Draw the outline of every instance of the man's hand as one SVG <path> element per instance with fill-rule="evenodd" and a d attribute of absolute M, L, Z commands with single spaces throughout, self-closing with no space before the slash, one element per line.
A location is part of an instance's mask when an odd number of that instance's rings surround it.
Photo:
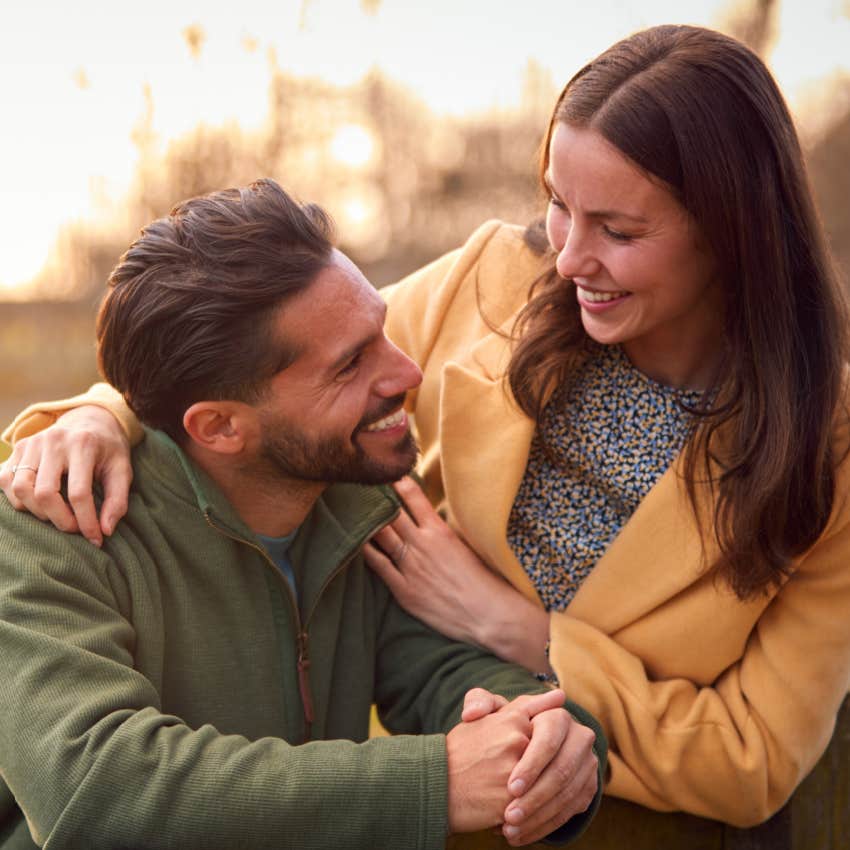
<path fill-rule="evenodd" d="M 504 818 L 504 812 L 514 794 L 508 791 L 508 781 L 534 734 L 533 719 L 542 712 L 554 709 L 563 703 L 564 695 L 559 690 L 542 694 L 520 697 L 504 705 L 497 711 L 470 722 L 460 723 L 447 735 L 448 782 L 448 806 L 449 828 L 451 832 L 470 832 L 501 824 Z"/>
<path fill-rule="evenodd" d="M 67 532 L 79 532 L 95 545 L 102 546 L 103 536 L 111 534 L 120 518 L 126 513 L 129 488 L 133 477 L 128 440 L 117 420 L 107 411 L 97 406 L 87 405 L 69 411 L 58 418 L 55 424 L 41 432 L 18 441 L 11 456 L 0 470 L 0 486 L 16 510 L 25 510 Z M 92 490 L 95 478 L 102 483 L 104 498 L 99 521 Z M 67 472 L 67 504 L 60 493 L 61 480 Z"/>
<path fill-rule="evenodd" d="M 517 846 L 538 841 L 587 808 L 594 798 L 598 785 L 598 761 L 592 748 L 596 738 L 593 731 L 574 720 L 562 707 L 564 696 L 563 691 L 555 690 L 546 695 L 557 694 L 559 701 L 552 708 L 538 712 L 530 720 L 532 731 L 528 746 L 508 778 L 507 787 L 511 800 L 504 810 L 502 832 L 510 845 Z M 465 723 L 476 724 L 490 712 L 490 716 L 506 711 L 513 703 L 483 689 L 472 689 L 466 696 L 462 718 Z"/>

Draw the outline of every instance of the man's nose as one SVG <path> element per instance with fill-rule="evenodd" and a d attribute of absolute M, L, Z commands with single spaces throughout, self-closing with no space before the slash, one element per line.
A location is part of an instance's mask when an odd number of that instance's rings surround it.
<path fill-rule="evenodd" d="M 405 393 L 419 386 L 423 376 L 420 367 L 408 356 L 394 345 L 387 340 L 386 370 L 376 383 L 375 390 L 382 396 L 388 398 Z"/>

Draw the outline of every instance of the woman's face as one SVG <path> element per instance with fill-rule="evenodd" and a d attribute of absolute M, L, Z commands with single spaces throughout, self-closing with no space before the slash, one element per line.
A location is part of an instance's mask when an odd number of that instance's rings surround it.
<path fill-rule="evenodd" d="M 708 379 L 718 354 L 721 325 L 721 296 L 712 256 L 702 245 L 698 226 L 663 184 L 649 179 L 637 166 L 595 131 L 557 124 L 551 140 L 546 178 L 551 195 L 547 216 L 547 235 L 557 255 L 556 268 L 560 276 L 574 280 L 584 330 L 602 345 L 620 343 L 634 365 L 649 376 L 672 386 L 701 387 Z"/>

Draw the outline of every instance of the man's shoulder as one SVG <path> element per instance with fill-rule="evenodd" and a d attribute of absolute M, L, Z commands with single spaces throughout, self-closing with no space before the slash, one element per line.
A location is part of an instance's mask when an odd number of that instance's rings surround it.
<path fill-rule="evenodd" d="M 19 511 L 14 508 L 4 494 L 0 493 L 0 597 L 4 611 L 6 603 L 15 596 L 37 598 L 51 595 L 61 587 L 69 588 L 76 585 L 101 586 L 107 581 L 106 572 L 112 562 L 110 557 L 79 534 L 60 531 L 48 521 L 40 519 L 25 511 Z"/>
<path fill-rule="evenodd" d="M 357 538 L 369 535 L 393 519 L 402 507 L 401 499 L 391 485 L 366 485 L 346 483 L 336 483 L 329 486 L 323 493 L 314 509 L 314 514 L 331 516 L 338 531 L 346 537 Z M 321 533 L 327 526 L 326 521 L 315 524 L 316 533 Z"/>

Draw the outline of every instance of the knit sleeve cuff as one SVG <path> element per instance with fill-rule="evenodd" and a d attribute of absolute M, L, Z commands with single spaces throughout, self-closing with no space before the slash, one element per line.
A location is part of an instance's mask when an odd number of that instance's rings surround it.
<path fill-rule="evenodd" d="M 142 439 L 143 433 L 142 427 L 117 390 L 105 383 L 96 383 L 85 393 L 66 399 L 56 401 L 35 403 L 19 413 L 2 434 L 2 439 L 12 445 L 22 438 L 30 436 L 43 430 L 55 423 L 59 416 L 73 408 L 88 404 L 104 408 L 116 418 L 133 446 Z"/>

